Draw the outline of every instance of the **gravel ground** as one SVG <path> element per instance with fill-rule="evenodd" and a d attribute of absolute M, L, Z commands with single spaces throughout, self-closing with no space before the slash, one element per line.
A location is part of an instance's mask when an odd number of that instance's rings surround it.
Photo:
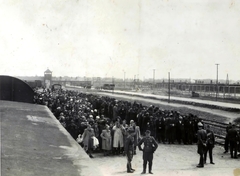
<path fill-rule="evenodd" d="M 223 154 L 224 149 L 219 146 L 216 146 L 213 151 L 213 157 L 215 165 L 210 164 L 208 159 L 206 164 L 204 168 L 197 168 L 196 166 L 199 160 L 199 156 L 197 153 L 197 145 L 176 145 L 178 144 L 171 145 L 163 144 L 159 144 L 158 148 L 154 155 L 153 166 L 153 173 L 158 176 L 162 175 L 163 176 L 167 175 L 172 176 L 198 176 L 202 175 L 207 176 L 240 176 L 240 170 L 239 159 L 231 159 L 229 153 Z M 142 169 L 142 152 L 138 151 L 136 156 L 135 154 L 132 163 L 132 167 L 137 170 L 133 173 L 126 173 L 126 156 L 113 156 L 103 157 L 101 153 L 94 154 L 95 158 L 92 159 L 98 166 L 104 176 L 109 176 L 113 175 L 117 176 L 134 175 L 132 176 L 141 175 Z"/>

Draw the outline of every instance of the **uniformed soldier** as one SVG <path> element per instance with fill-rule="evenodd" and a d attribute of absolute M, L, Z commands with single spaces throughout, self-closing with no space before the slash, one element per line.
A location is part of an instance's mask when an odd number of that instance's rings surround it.
<path fill-rule="evenodd" d="M 138 147 L 140 151 L 143 151 L 143 170 L 141 174 L 145 174 L 146 172 L 147 163 L 148 161 L 148 166 L 149 172 L 150 174 L 154 174 L 152 172 L 152 166 L 153 154 L 157 148 L 158 146 L 158 145 L 155 139 L 153 138 L 155 137 L 150 136 L 151 132 L 148 130 L 146 130 L 145 134 L 147 135 L 141 139 L 138 144 Z M 142 143 L 144 143 L 144 148 L 141 147 Z"/>
<path fill-rule="evenodd" d="M 228 137 L 230 145 L 230 152 L 231 158 L 237 158 L 237 149 L 238 133 L 236 127 L 236 126 L 237 125 L 233 124 L 231 129 L 229 129 L 228 133 Z"/>
<path fill-rule="evenodd" d="M 230 121 L 226 128 L 226 133 L 224 147 L 225 150 L 224 153 L 228 153 L 229 145 L 228 132 L 232 127 L 232 123 Z"/>
<path fill-rule="evenodd" d="M 198 139 L 197 144 L 198 148 L 197 151 L 200 156 L 199 165 L 198 163 L 197 167 L 202 168 L 204 167 L 204 155 L 206 150 L 206 146 L 207 134 L 206 130 L 204 130 L 203 125 L 200 121 L 198 124 L 199 131 L 198 129 L 197 135 Z"/>
<path fill-rule="evenodd" d="M 127 136 L 125 140 L 125 147 L 124 145 L 125 152 L 127 159 L 127 173 L 132 173 L 136 170 L 132 168 L 131 164 L 132 158 L 133 160 L 134 150 L 134 143 L 135 129 L 134 131 L 133 127 L 129 127 L 126 133 L 127 133 Z"/>
<path fill-rule="evenodd" d="M 204 156 L 205 164 L 207 159 L 207 154 L 209 151 L 210 164 L 216 164 L 213 162 L 213 158 L 212 153 L 215 143 L 215 136 L 212 130 L 211 131 L 209 124 L 207 127 L 207 135 L 206 150 Z"/>

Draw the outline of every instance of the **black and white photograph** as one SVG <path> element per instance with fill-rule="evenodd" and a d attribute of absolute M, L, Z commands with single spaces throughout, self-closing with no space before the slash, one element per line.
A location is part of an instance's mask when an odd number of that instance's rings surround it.
<path fill-rule="evenodd" d="M 240 176 L 240 31 L 240 2 L 236 0 L 90 0 L 10 0 L 6 1 L 0 0 L 0 157 L 0 176 L 138 176 L 143 175 L 168 176 Z"/>

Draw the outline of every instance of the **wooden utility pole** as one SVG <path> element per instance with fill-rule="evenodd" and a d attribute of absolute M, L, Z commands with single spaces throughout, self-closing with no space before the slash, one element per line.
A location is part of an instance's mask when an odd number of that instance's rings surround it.
<path fill-rule="evenodd" d="M 170 103 L 170 72 L 168 72 L 168 103 Z"/>
<path fill-rule="evenodd" d="M 218 94 L 218 65 L 220 64 L 215 64 L 217 67 L 217 72 L 216 85 L 216 100 L 217 102 Z"/>

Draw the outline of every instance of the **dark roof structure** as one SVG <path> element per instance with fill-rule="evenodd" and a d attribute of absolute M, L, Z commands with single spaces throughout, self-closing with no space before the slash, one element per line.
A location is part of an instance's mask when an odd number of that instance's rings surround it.
<path fill-rule="evenodd" d="M 4 100 L 22 102 L 29 103 L 33 103 L 34 93 L 33 89 L 25 82 L 17 78 L 9 76 L 6 76 L 0 75 L 0 100 Z"/>
<path fill-rule="evenodd" d="M 44 73 L 47 74 L 52 74 L 52 70 L 51 72 L 48 68 Z"/>

